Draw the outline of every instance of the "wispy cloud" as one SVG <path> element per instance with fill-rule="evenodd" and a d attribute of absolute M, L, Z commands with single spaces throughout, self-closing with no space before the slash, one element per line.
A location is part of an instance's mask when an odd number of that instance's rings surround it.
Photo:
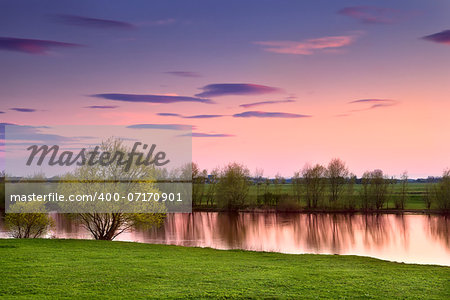
<path fill-rule="evenodd" d="M 197 73 L 198 72 L 184 71 L 169 71 L 164 73 L 168 74 L 181 77 L 190 77 L 195 78 L 202 77 L 201 74 Z"/>
<path fill-rule="evenodd" d="M 190 130 L 195 129 L 195 127 L 191 125 L 177 124 L 137 124 L 133 125 L 127 126 L 127 128 L 138 129 L 153 129 L 172 130 L 180 130 L 178 131 Z"/>
<path fill-rule="evenodd" d="M 352 44 L 356 40 L 357 36 L 355 35 L 340 35 L 336 36 L 329 36 L 313 39 L 309 39 L 301 41 L 272 41 L 258 42 L 254 43 L 256 44 L 264 46 L 264 51 L 283 54 L 310 55 L 320 51 L 334 50 Z"/>
<path fill-rule="evenodd" d="M 275 92 L 282 91 L 278 88 L 262 85 L 242 83 L 237 84 L 225 83 L 223 84 L 212 84 L 199 88 L 204 91 L 194 96 L 201 97 L 211 97 L 233 95 L 257 95 Z"/>
<path fill-rule="evenodd" d="M 55 48 L 68 48 L 79 47 L 83 45 L 54 41 L 47 40 L 27 39 L 7 37 L 0 37 L 0 50 L 14 51 L 27 53 L 30 54 L 47 54 L 51 50 Z"/>
<path fill-rule="evenodd" d="M 263 41 L 255 42 L 255 44 L 265 46 L 264 51 L 282 54 L 307 55 L 311 55 L 319 51 L 326 51 L 333 50 L 347 46 L 353 43 L 356 39 L 358 35 L 342 35 L 338 36 L 329 36 L 304 40 L 300 41 Z"/>
<path fill-rule="evenodd" d="M 177 20 L 174 18 L 167 18 L 163 19 L 155 20 L 140 22 L 139 25 L 146 26 L 164 26 L 171 25 L 177 23 Z"/>
<path fill-rule="evenodd" d="M 189 116 L 185 116 L 180 114 L 172 113 L 157 113 L 157 115 L 162 116 L 178 117 L 188 119 L 200 119 L 217 118 L 225 116 L 223 115 L 209 114 L 195 115 Z"/>
<path fill-rule="evenodd" d="M 399 103 L 397 100 L 387 99 L 358 99 L 360 100 L 356 100 L 348 102 L 350 104 L 368 104 L 369 106 L 361 109 L 357 109 L 351 111 L 353 112 L 358 111 L 361 111 L 373 109 L 384 107 L 388 107 L 396 105 Z"/>
<path fill-rule="evenodd" d="M 29 112 L 34 112 L 38 111 L 36 109 L 28 108 L 10 108 L 10 110 L 11 110 L 19 112 L 24 112 L 31 113 Z"/>
<path fill-rule="evenodd" d="M 397 21 L 406 14 L 394 9 L 388 8 L 377 7 L 369 6 L 355 6 L 351 7 L 346 7 L 338 11 L 339 14 L 347 16 L 366 24 L 388 24 L 393 23 Z"/>
<path fill-rule="evenodd" d="M 217 118 L 225 116 L 223 115 L 218 115 L 208 114 L 204 114 L 202 115 L 185 116 L 183 116 L 183 118 L 192 119 L 200 119 Z"/>
<path fill-rule="evenodd" d="M 54 134 L 45 132 L 46 126 L 38 126 L 20 125 L 8 123 L 1 123 L 0 125 L 8 125 L 8 131 L 15 140 L 26 141 L 38 141 L 47 144 L 67 143 L 68 142 L 79 141 L 81 137 L 71 137 Z M 23 144 L 25 143 L 16 143 L 16 145 Z"/>
<path fill-rule="evenodd" d="M 290 113 L 278 112 L 273 112 L 253 111 L 247 111 L 242 113 L 236 114 L 234 114 L 233 117 L 237 117 L 248 118 L 254 117 L 259 118 L 302 118 L 311 117 L 310 115 L 306 115 Z"/>
<path fill-rule="evenodd" d="M 245 104 L 241 104 L 240 107 L 249 108 L 253 107 L 258 106 L 264 105 L 271 104 L 288 103 L 295 102 L 297 101 L 290 99 L 284 99 L 286 100 L 281 100 L 265 101 L 250 103 Z"/>
<path fill-rule="evenodd" d="M 166 104 L 180 102 L 193 102 L 206 103 L 210 104 L 214 102 L 209 99 L 201 98 L 197 97 L 179 96 L 160 95 L 146 94 L 131 94 L 109 93 L 103 94 L 95 94 L 90 96 L 107 100 L 128 102 L 147 103 L 155 103 Z"/>
<path fill-rule="evenodd" d="M 107 29 L 134 29 L 135 25 L 125 22 L 113 20 L 105 19 L 93 18 L 81 16 L 61 14 L 62 15 L 57 15 L 53 16 L 53 19 L 58 22 L 63 24 L 79 26 L 94 28 Z"/>
<path fill-rule="evenodd" d="M 450 30 L 445 30 L 440 32 L 426 36 L 422 37 L 422 39 L 438 43 L 450 45 Z"/>
<path fill-rule="evenodd" d="M 120 106 L 106 105 L 94 105 L 90 106 L 86 106 L 85 108 L 94 109 L 114 109 L 119 107 Z"/>
<path fill-rule="evenodd" d="M 0 114 L 6 113 L 4 111 L 0 111 Z"/>
<path fill-rule="evenodd" d="M 201 137 L 233 137 L 236 135 L 226 134 L 210 133 L 206 133 L 194 132 L 190 134 L 181 135 L 184 136 Z"/>

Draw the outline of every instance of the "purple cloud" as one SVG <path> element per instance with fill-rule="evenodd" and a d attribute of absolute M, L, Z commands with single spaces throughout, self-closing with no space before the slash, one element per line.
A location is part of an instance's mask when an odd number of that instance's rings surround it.
<path fill-rule="evenodd" d="M 205 114 L 201 115 L 185 116 L 183 116 L 183 118 L 192 119 L 199 119 L 216 118 L 222 117 L 225 115 L 212 115 Z"/>
<path fill-rule="evenodd" d="M 178 117 L 182 117 L 182 115 L 174 113 L 157 113 L 157 115 L 161 116 L 165 116 Z"/>
<path fill-rule="evenodd" d="M 391 102 L 395 100 L 387 99 L 361 99 L 352 101 L 348 102 L 350 103 L 378 103 Z"/>
<path fill-rule="evenodd" d="M 11 108 L 9 109 L 14 111 L 21 112 L 34 112 L 38 111 L 36 109 L 28 108 Z"/>
<path fill-rule="evenodd" d="M 261 85 L 251 84 L 247 84 L 243 83 L 241 84 L 211 84 L 200 88 L 204 92 L 194 95 L 197 97 L 210 97 L 232 95 L 257 95 L 275 92 L 277 92 L 281 90 L 278 88 Z"/>
<path fill-rule="evenodd" d="M 247 111 L 242 113 L 236 114 L 234 114 L 233 117 L 239 117 L 248 118 L 252 117 L 263 118 L 299 118 L 312 117 L 309 115 L 305 115 L 289 113 L 277 112 L 273 112 L 253 111 Z"/>
<path fill-rule="evenodd" d="M 93 106 L 88 106 L 84 108 L 97 109 L 114 109 L 120 106 L 116 106 L 102 105 L 91 105 Z"/>
<path fill-rule="evenodd" d="M 55 15 L 55 20 L 63 24 L 79 26 L 95 28 L 106 29 L 134 29 L 135 27 L 133 24 L 120 21 L 111 20 L 105 19 L 92 18 L 80 16 L 72 15 Z"/>
<path fill-rule="evenodd" d="M 346 7 L 338 11 L 339 14 L 347 16 L 358 20 L 363 23 L 368 24 L 388 24 L 396 22 L 401 17 L 401 13 L 398 11 L 393 9 L 368 6 L 355 6 L 353 7 Z"/>
<path fill-rule="evenodd" d="M 266 101 L 250 103 L 245 104 L 241 104 L 240 107 L 248 108 L 262 105 L 271 104 L 285 103 L 296 102 L 296 101 L 291 99 L 288 99 L 284 100 L 280 100 Z"/>
<path fill-rule="evenodd" d="M 222 117 L 225 115 L 213 115 L 205 114 L 201 115 L 185 116 L 179 114 L 173 113 L 157 113 L 157 115 L 161 116 L 165 116 L 178 117 L 188 119 L 198 119 L 215 118 Z"/>
<path fill-rule="evenodd" d="M 145 95 L 139 94 L 128 94 L 110 93 L 105 94 L 95 94 L 90 96 L 114 101 L 132 102 L 145 103 L 157 103 L 166 104 L 180 102 L 195 102 L 206 103 L 210 104 L 215 102 L 208 99 L 202 98 L 182 96 L 155 95 L 149 94 Z"/>
<path fill-rule="evenodd" d="M 0 114 L 6 113 L 4 111 L 0 111 Z"/>
<path fill-rule="evenodd" d="M 46 40 L 26 39 L 6 37 L 0 37 L 0 50 L 12 51 L 23 52 L 30 54 L 47 54 L 51 49 L 56 48 L 69 48 L 82 46 L 82 45 L 70 43 L 61 42 Z"/>
<path fill-rule="evenodd" d="M 185 71 L 168 71 L 170 72 L 165 72 L 165 73 L 176 76 L 183 77 L 202 77 L 199 73 L 195 72 Z"/>
<path fill-rule="evenodd" d="M 422 39 L 438 43 L 450 45 L 450 30 L 445 30 L 440 32 L 426 36 L 422 37 Z"/>
<path fill-rule="evenodd" d="M 182 136 L 202 137 L 234 137 L 234 135 L 228 134 L 213 134 L 203 133 L 195 132 L 195 133 L 183 135 Z"/>
<path fill-rule="evenodd" d="M 362 104 L 360 103 L 370 104 L 370 106 L 364 109 L 352 110 L 353 112 L 357 111 L 361 111 L 373 109 L 383 107 L 387 107 L 397 105 L 399 102 L 395 100 L 389 99 L 360 99 L 358 100 L 350 101 L 349 104 Z"/>
<path fill-rule="evenodd" d="M 127 126 L 127 128 L 138 129 L 153 129 L 172 130 L 181 130 L 179 131 L 187 130 L 191 130 L 195 128 L 195 127 L 191 125 L 177 124 L 137 124 L 133 125 Z"/>

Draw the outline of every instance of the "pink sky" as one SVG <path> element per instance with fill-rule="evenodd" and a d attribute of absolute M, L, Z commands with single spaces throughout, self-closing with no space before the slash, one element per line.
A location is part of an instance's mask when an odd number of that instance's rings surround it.
<path fill-rule="evenodd" d="M 326 10 L 321 5 L 291 2 L 284 8 L 269 0 L 256 10 L 253 1 L 238 7 L 224 3 L 212 7 L 205 2 L 198 6 L 179 3 L 186 8 L 168 15 L 165 3 L 153 8 L 151 17 L 142 13 L 149 4 L 141 3 L 134 9 L 113 5 L 110 12 L 100 12 L 98 4 L 67 8 L 54 4 L 51 14 L 72 15 L 81 27 L 74 26 L 64 17 L 55 20 L 41 17 L 51 12 L 32 4 L 25 10 L 21 5 L 10 2 L 3 10 L 5 25 L 0 31 L 0 60 L 2 69 L 0 121 L 23 125 L 122 124 L 192 124 L 196 134 L 220 136 L 193 137 L 193 160 L 208 170 L 235 161 L 245 164 L 252 171 L 262 167 L 265 176 L 273 176 L 277 173 L 289 178 L 307 163 L 326 163 L 337 156 L 347 163 L 351 171 L 360 176 L 364 171 L 379 168 L 391 176 L 399 176 L 405 170 L 413 177 L 439 176 L 450 164 L 450 124 L 448 120 L 450 85 L 450 33 L 448 29 L 449 3 L 400 1 L 394 4 L 389 1 L 372 1 L 375 7 L 348 7 L 331 0 Z M 181 96 L 195 98 L 194 102 L 144 103 L 128 99 L 108 99 L 110 94 Z M 220 118 L 181 118 L 181 116 L 225 115 Z M 266 101 L 275 102 L 246 108 L 239 105 Z M 162 112 L 180 116 L 160 116 Z M 294 118 L 290 114 L 311 116 Z M 89 106 L 106 106 L 102 108 L 85 108 Z M 368 99 L 383 100 L 350 102 Z M 21 108 L 34 109 L 24 113 Z M 246 117 L 232 116 L 244 113 Z"/>

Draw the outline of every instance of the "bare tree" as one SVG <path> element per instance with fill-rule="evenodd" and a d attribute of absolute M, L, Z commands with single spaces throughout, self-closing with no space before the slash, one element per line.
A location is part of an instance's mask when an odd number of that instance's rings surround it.
<path fill-rule="evenodd" d="M 328 179 L 330 190 L 330 203 L 336 205 L 340 199 L 343 192 L 344 192 L 344 188 L 349 174 L 349 171 L 345 164 L 342 160 L 336 158 L 331 160 L 327 167 L 326 174 Z"/>
<path fill-rule="evenodd" d="M 299 172 L 295 172 L 293 177 L 292 178 L 292 184 L 293 192 L 294 196 L 298 203 L 300 203 L 301 199 L 301 194 L 303 189 L 302 186 L 302 182 L 301 173 Z"/>
<path fill-rule="evenodd" d="M 450 169 L 448 169 L 443 172 L 443 175 L 441 181 L 435 186 L 434 190 L 436 205 L 438 209 L 445 213 L 446 213 L 450 212 Z"/>
<path fill-rule="evenodd" d="M 257 188 L 256 195 L 256 199 L 258 203 L 260 196 L 260 189 L 263 182 L 263 178 L 264 170 L 260 168 L 256 168 L 254 176 L 255 180 L 256 188 Z"/>
<path fill-rule="evenodd" d="M 307 165 L 303 168 L 302 173 L 305 185 L 306 199 L 308 209 L 309 208 L 317 208 L 319 203 L 322 201 L 326 185 L 326 177 L 325 179 L 326 172 L 326 168 L 318 164 L 312 167 Z"/>
<path fill-rule="evenodd" d="M 423 197 L 423 199 L 425 203 L 425 205 L 428 210 L 431 208 L 433 197 L 433 183 L 428 181 L 425 185 L 425 189 Z"/>
<path fill-rule="evenodd" d="M 408 174 L 406 171 L 402 173 L 401 178 L 400 185 L 401 183 L 399 196 L 395 198 L 394 203 L 396 209 L 404 209 L 405 205 L 408 195 Z"/>
<path fill-rule="evenodd" d="M 206 179 L 205 176 L 205 171 L 201 172 L 197 164 L 196 163 L 192 163 L 192 205 L 195 206 L 200 205 L 202 204 L 202 200 L 204 196 L 205 184 Z"/>
<path fill-rule="evenodd" d="M 218 168 L 214 168 L 211 173 L 207 178 L 206 183 L 207 181 L 206 196 L 207 206 L 212 206 L 216 197 L 217 184 L 218 184 L 220 172 Z"/>
<path fill-rule="evenodd" d="M 356 209 L 356 205 L 355 190 L 354 186 L 356 182 L 356 175 L 350 173 L 348 178 L 347 181 L 345 192 L 346 203 L 346 207 L 351 210 L 355 210 Z"/>
<path fill-rule="evenodd" d="M 363 202 L 362 205 L 364 209 L 379 209 L 383 208 L 387 198 L 388 187 L 389 183 L 389 179 L 387 179 L 382 170 L 376 170 L 364 173 L 362 179 L 362 183 L 363 187 L 362 191 L 362 198 Z"/>

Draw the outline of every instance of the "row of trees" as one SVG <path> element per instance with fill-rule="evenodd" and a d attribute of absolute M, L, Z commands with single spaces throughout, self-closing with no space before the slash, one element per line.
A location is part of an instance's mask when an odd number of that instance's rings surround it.
<path fill-rule="evenodd" d="M 258 169 L 251 178 L 249 168 L 237 163 L 231 163 L 221 169 L 214 169 L 210 174 L 205 170 L 201 171 L 197 164 L 192 165 L 193 189 L 193 207 L 216 207 L 231 210 L 252 206 L 263 207 L 275 207 L 299 209 L 299 208 L 314 209 L 376 210 L 386 209 L 389 202 L 393 203 L 393 208 L 401 210 L 405 209 L 405 205 L 410 196 L 408 176 L 406 172 L 402 174 L 400 179 L 390 178 L 380 170 L 367 171 L 359 179 L 351 172 L 343 161 L 339 159 L 332 159 L 326 167 L 319 164 L 307 165 L 292 177 L 289 186 L 284 178 L 277 174 L 273 180 L 263 179 L 263 171 Z M 432 184 L 427 184 L 422 194 L 424 207 L 428 209 L 433 207 L 446 212 L 450 210 L 450 170 L 446 170 L 439 182 Z"/>

